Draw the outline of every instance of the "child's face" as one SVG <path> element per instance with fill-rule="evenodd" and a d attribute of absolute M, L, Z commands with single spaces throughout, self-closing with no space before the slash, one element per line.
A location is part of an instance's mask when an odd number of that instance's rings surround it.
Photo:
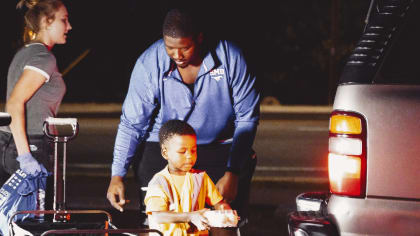
<path fill-rule="evenodd" d="M 174 135 L 168 140 L 166 142 L 162 147 L 162 155 L 168 162 L 169 171 L 171 174 L 184 175 L 193 167 L 196 161 L 197 157 L 197 153 L 196 136 L 192 135 Z"/>

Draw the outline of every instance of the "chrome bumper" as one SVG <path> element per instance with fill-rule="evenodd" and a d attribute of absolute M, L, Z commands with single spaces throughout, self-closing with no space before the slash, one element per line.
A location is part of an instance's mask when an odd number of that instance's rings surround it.
<path fill-rule="evenodd" d="M 327 207 L 328 201 L 330 194 L 327 192 L 309 192 L 301 194 L 296 197 L 297 211 L 292 212 L 288 214 L 288 228 L 290 236 L 326 236 L 339 235 L 337 228 L 333 222 L 331 217 L 327 214 Z"/>

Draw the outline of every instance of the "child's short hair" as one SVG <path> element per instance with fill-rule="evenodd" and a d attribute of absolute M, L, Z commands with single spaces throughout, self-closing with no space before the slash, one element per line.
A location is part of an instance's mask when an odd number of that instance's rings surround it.
<path fill-rule="evenodd" d="M 164 143 L 175 135 L 191 135 L 196 136 L 196 132 L 195 131 L 187 122 L 179 120 L 170 120 L 163 124 L 159 131 L 159 142 L 161 147 Z"/>

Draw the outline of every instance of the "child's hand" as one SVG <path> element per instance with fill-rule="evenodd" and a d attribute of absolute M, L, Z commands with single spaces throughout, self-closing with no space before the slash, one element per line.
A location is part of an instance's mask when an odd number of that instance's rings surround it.
<path fill-rule="evenodd" d="M 190 217 L 190 221 L 196 226 L 198 230 L 205 230 L 209 229 L 208 220 L 204 215 L 204 212 L 210 210 L 205 208 L 198 211 L 191 212 Z"/>

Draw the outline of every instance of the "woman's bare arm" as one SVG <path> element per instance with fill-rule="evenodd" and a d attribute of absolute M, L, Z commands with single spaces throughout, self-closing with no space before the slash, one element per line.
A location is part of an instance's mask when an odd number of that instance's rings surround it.
<path fill-rule="evenodd" d="M 25 115 L 25 104 L 45 82 L 46 78 L 40 73 L 29 69 L 25 69 L 15 86 L 6 104 L 6 111 L 11 115 L 12 119 L 10 126 L 11 132 L 12 132 L 18 153 L 19 156 L 30 151 L 29 146 L 27 139 L 26 129 L 25 122 L 26 124 Z"/>

